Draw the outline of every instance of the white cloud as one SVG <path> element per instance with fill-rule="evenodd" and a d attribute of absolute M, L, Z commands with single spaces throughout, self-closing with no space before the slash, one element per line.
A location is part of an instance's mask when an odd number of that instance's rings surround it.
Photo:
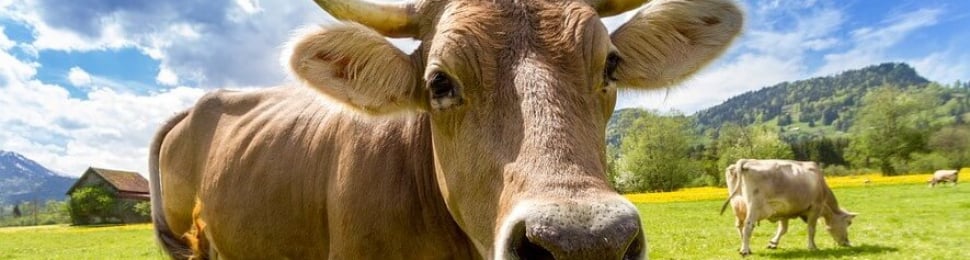
<path fill-rule="evenodd" d="M 64 87 L 42 83 L 36 79 L 36 64 L 19 60 L 5 50 L 0 52 L 0 96 L 0 107 L 4 108 L 0 116 L 0 149 L 19 152 L 54 170 L 68 175 L 79 176 L 88 165 L 131 170 L 147 173 L 147 163 L 148 145 L 154 132 L 161 123 L 176 112 L 188 107 L 205 92 L 199 88 L 179 87 L 139 96 L 128 92 L 118 92 L 111 88 L 95 88 L 89 92 L 86 99 L 73 98 Z M 98 77 L 85 73 L 81 68 L 76 68 L 74 75 L 87 75 L 92 85 L 99 84 Z"/>
<path fill-rule="evenodd" d="M 289 32 L 300 25 L 325 22 L 330 16 L 311 1 L 289 1 L 275 2 L 270 6 L 261 6 L 257 0 L 211 1 L 185 0 L 161 1 L 138 1 L 122 4 L 106 2 L 43 0 L 11 0 L 0 12 L 0 16 L 29 26 L 34 32 L 36 40 L 28 44 L 37 51 L 56 50 L 75 52 L 127 48 L 135 48 L 166 65 L 169 70 L 179 77 L 179 84 L 216 87 L 249 86 L 254 85 L 267 86 L 281 84 L 286 75 L 276 62 L 280 47 L 288 38 Z"/>
<path fill-rule="evenodd" d="M 147 174 L 148 145 L 154 132 L 161 123 L 176 112 L 187 108 L 205 92 L 201 89 L 181 87 L 155 94 L 142 96 L 115 92 L 110 89 L 100 89 L 89 93 L 89 99 L 85 100 L 70 98 L 66 90 L 58 86 L 41 84 L 36 81 L 0 88 L 0 96 L 17 98 L 0 98 L 0 106 L 10 108 L 0 120 L 0 147 L 22 153 L 57 171 L 75 176 L 79 175 L 88 166 L 96 166 L 134 170 Z"/>
<path fill-rule="evenodd" d="M 32 62 L 22 62 L 8 52 L 11 49 L 16 46 L 15 42 L 9 39 L 4 32 L 4 28 L 0 26 L 0 86 L 8 85 L 12 81 L 22 81 L 33 77 L 39 64 Z"/>
<path fill-rule="evenodd" d="M 793 80 L 801 78 L 806 68 L 796 60 L 763 55 L 743 54 L 738 58 L 720 66 L 713 66 L 701 72 L 695 77 L 668 91 L 653 91 L 649 92 L 633 91 L 623 91 L 617 104 L 617 108 L 632 107 L 638 107 L 654 109 L 664 111 L 674 109 L 690 114 L 714 104 L 722 102 L 728 98 L 745 92 L 780 82 Z"/>
<path fill-rule="evenodd" d="M 746 47 L 758 52 L 774 56 L 801 57 L 809 50 L 815 51 L 822 50 L 836 45 L 838 41 L 829 36 L 838 30 L 844 22 L 844 14 L 838 9 L 822 9 L 801 15 L 792 17 L 796 20 L 793 27 L 787 27 L 775 28 L 769 24 L 752 25 L 750 30 L 741 42 Z"/>
<path fill-rule="evenodd" d="M 942 83 L 949 84 L 958 80 L 967 81 L 970 77 L 970 55 L 966 54 L 960 54 L 960 50 L 951 49 L 946 51 L 936 52 L 921 58 L 913 59 L 906 62 L 910 64 L 922 75 L 928 79 Z"/>
<path fill-rule="evenodd" d="M 832 74 L 851 69 L 859 68 L 881 62 L 894 61 L 888 53 L 889 48 L 897 45 L 907 36 L 918 29 L 936 24 L 939 18 L 943 13 L 941 9 L 921 9 L 901 15 L 896 18 L 885 21 L 880 27 L 864 27 L 851 31 L 852 48 L 845 52 L 823 55 L 826 63 L 816 71 L 816 75 L 823 75 Z"/>
<path fill-rule="evenodd" d="M 85 86 L 89 86 L 92 82 L 91 75 L 84 70 L 76 66 L 71 68 L 70 67 L 67 77 L 70 83 L 75 86 L 81 87 Z"/>
<path fill-rule="evenodd" d="M 251 14 L 256 13 L 262 11 L 262 8 L 260 7 L 258 2 L 254 0 L 235 0 L 236 4 L 241 8 L 244 13 Z"/>
<path fill-rule="evenodd" d="M 40 50 L 57 50 L 74 51 L 97 50 L 134 46 L 134 44 L 126 39 L 120 30 L 120 26 L 115 21 L 115 17 L 105 17 L 99 18 L 105 25 L 103 29 L 104 33 L 99 37 L 92 37 L 83 35 L 71 30 L 51 26 L 45 22 L 38 12 L 42 7 L 39 1 L 9 1 L 3 9 L 0 9 L 0 17 L 4 17 L 30 25 L 34 31 L 37 38 L 30 45 Z"/>
<path fill-rule="evenodd" d="M 156 77 L 156 82 L 163 85 L 169 86 L 173 86 L 177 85 L 179 80 L 178 75 L 166 66 L 162 65 L 160 68 L 159 72 Z"/>

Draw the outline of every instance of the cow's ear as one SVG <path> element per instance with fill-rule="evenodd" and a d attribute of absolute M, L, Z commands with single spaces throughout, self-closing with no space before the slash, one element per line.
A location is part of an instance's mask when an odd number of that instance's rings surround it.
<path fill-rule="evenodd" d="M 697 71 L 723 53 L 740 32 L 743 22 L 743 15 L 732 0 L 661 0 L 651 2 L 640 11 L 629 21 L 616 30 L 611 37 L 614 44 L 619 52 L 620 59 L 615 76 L 620 86 L 644 89 L 665 87 L 678 83 Z"/>
<path fill-rule="evenodd" d="M 383 114 L 398 111 L 417 108 L 421 97 L 417 90 L 417 75 L 410 57 L 392 45 L 382 36 L 370 28 L 354 23 L 345 23 L 324 26 L 307 30 L 291 43 L 288 66 L 294 75 L 307 85 L 330 97 L 351 107 L 372 114 Z"/>

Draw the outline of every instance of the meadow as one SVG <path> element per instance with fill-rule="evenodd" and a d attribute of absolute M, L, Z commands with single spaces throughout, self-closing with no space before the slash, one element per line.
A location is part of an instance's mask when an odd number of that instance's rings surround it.
<path fill-rule="evenodd" d="M 752 238 L 753 255 L 746 259 L 831 259 L 970 259 L 970 187 L 945 185 L 930 189 L 925 185 L 926 175 L 895 177 L 872 176 L 832 177 L 830 182 L 842 206 L 859 214 L 849 231 L 853 247 L 837 247 L 824 228 L 824 224 L 820 222 L 816 238 L 820 251 L 810 251 L 806 249 L 805 223 L 797 220 L 791 220 L 789 232 L 781 241 L 779 249 L 764 249 L 776 226 L 767 221 L 761 222 Z M 741 259 L 737 252 L 740 242 L 731 212 L 719 216 L 718 211 L 727 192 L 722 188 L 694 188 L 676 192 L 627 195 L 638 205 L 648 238 L 651 259 Z M 165 259 L 154 244 L 150 224 L 137 225 L 92 227 L 52 226 L 0 228 L 0 259 Z"/>
<path fill-rule="evenodd" d="M 915 184 L 881 185 L 836 188 L 832 189 L 843 207 L 858 214 L 848 231 L 853 247 L 838 247 L 825 230 L 824 221 L 820 221 L 815 235 L 819 251 L 807 251 L 805 223 L 797 219 L 790 221 L 789 232 L 782 238 L 778 249 L 770 250 L 765 248 L 776 228 L 775 224 L 764 220 L 755 229 L 751 242 L 753 253 L 748 259 L 829 259 L 833 258 L 852 259 L 970 259 L 970 187 L 945 185 L 930 189 L 925 183 Z M 717 214 L 727 192 L 715 200 L 685 202 L 637 203 L 647 236 L 651 259 L 716 259 L 739 258 L 740 239 L 730 209 L 723 215 Z"/>

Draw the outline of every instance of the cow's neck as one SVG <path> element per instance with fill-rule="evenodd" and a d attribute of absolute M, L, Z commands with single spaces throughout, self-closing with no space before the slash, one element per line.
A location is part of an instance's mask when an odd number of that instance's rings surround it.
<path fill-rule="evenodd" d="M 440 234 L 448 237 L 447 241 L 453 241 L 455 245 L 444 245 L 455 251 L 457 259 L 469 259 L 477 257 L 477 252 L 468 238 L 451 216 L 448 210 L 438 185 L 434 167 L 430 122 L 427 115 L 419 115 L 413 120 L 407 120 L 403 126 L 413 138 L 410 145 L 414 154 L 415 160 L 410 161 L 410 172 L 417 187 L 412 194 L 421 205 L 422 212 L 416 212 L 425 220 L 427 231 L 431 234 Z"/>
<path fill-rule="evenodd" d="M 829 221 L 837 214 L 843 213 L 834 194 L 827 185 L 823 187 L 824 189 L 822 201 L 823 205 L 824 203 L 823 209 L 821 213 L 822 217 Z"/>

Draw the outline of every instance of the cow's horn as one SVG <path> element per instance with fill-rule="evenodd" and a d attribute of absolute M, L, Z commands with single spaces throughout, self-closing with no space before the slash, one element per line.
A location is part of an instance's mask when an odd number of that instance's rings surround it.
<path fill-rule="evenodd" d="M 587 0 L 597 11 L 601 17 L 606 17 L 616 15 L 639 7 L 650 0 Z"/>
<path fill-rule="evenodd" d="M 366 0 L 314 0 L 318 5 L 339 20 L 351 21 L 359 23 L 371 28 L 388 37 L 414 37 L 416 33 L 411 24 L 411 17 L 414 13 L 414 6 L 410 1 L 402 3 L 376 3 Z"/>

